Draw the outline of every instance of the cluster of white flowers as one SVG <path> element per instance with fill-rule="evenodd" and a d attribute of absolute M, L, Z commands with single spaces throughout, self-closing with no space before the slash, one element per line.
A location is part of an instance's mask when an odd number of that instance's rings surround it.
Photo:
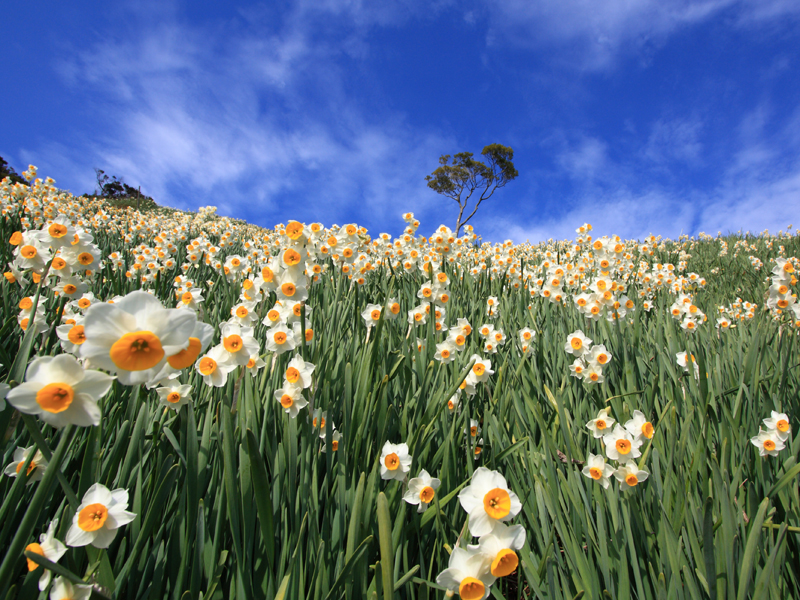
<path fill-rule="evenodd" d="M 603 344 L 592 345 L 592 341 L 580 329 L 568 335 L 564 348 L 567 353 L 575 356 L 573 363 L 569 366 L 571 375 L 588 383 L 600 383 L 604 382 L 603 368 L 612 359 L 612 355 Z"/>
<path fill-rule="evenodd" d="M 582 473 L 601 484 L 604 488 L 608 488 L 612 474 L 618 480 L 621 489 L 629 489 L 648 478 L 648 472 L 638 468 L 633 459 L 641 456 L 640 448 L 645 439 L 652 439 L 655 429 L 642 412 L 635 410 L 631 419 L 627 421 L 623 427 L 609 416 L 610 409 L 604 409 L 599 411 L 595 419 L 588 422 L 586 426 L 595 438 L 602 440 L 607 458 L 618 462 L 617 468 L 607 464 L 603 456 L 590 453 Z"/>
<path fill-rule="evenodd" d="M 506 525 L 521 511 L 522 505 L 518 497 L 509 487 L 505 478 L 498 472 L 480 466 L 473 474 L 470 484 L 459 493 L 460 504 L 469 517 L 469 533 L 478 539 L 478 544 L 461 547 L 457 544 L 450 555 L 448 567 L 437 576 L 437 583 L 451 592 L 458 592 L 461 598 L 472 600 L 483 600 L 489 596 L 492 584 L 499 578 L 513 573 L 518 568 L 519 560 L 517 553 L 525 543 L 526 533 L 522 525 Z"/>
<path fill-rule="evenodd" d="M 786 443 L 791 434 L 791 427 L 788 416 L 783 413 L 779 413 L 775 411 L 771 411 L 771 417 L 763 420 L 766 430 L 762 430 L 759 426 L 759 434 L 751 439 L 751 443 L 759 449 L 760 456 L 778 456 L 778 453 L 785 448 Z"/>

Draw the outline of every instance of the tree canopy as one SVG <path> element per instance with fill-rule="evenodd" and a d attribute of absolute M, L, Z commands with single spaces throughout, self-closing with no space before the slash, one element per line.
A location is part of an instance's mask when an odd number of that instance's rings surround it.
<path fill-rule="evenodd" d="M 4 179 L 5 177 L 9 177 L 13 183 L 20 183 L 25 185 L 29 185 L 27 181 L 14 170 L 3 157 L 0 157 L 0 180 Z"/>
<path fill-rule="evenodd" d="M 456 236 L 458 236 L 461 228 L 474 216 L 482 202 L 490 198 L 497 189 L 503 187 L 510 181 L 516 178 L 519 174 L 513 164 L 513 149 L 499 144 L 491 144 L 484 147 L 481 153 L 486 159 L 486 163 L 473 159 L 473 152 L 464 152 L 453 155 L 442 155 L 439 159 L 440 166 L 430 175 L 426 176 L 427 185 L 436 192 L 456 201 L 460 207 L 455 229 Z M 464 212 L 476 191 L 478 196 L 473 209 L 466 219 L 463 219 Z"/>

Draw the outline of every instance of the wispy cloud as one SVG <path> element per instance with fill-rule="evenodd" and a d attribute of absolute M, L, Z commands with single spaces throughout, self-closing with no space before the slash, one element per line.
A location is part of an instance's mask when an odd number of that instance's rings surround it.
<path fill-rule="evenodd" d="M 222 212 L 268 225 L 290 218 L 343 221 L 345 214 L 363 213 L 366 226 L 405 210 L 432 211 L 438 202 L 420 176 L 435 167 L 435 157 L 455 145 L 443 135 L 408 127 L 401 113 L 367 114 L 345 84 L 338 61 L 342 52 L 334 48 L 330 39 L 312 37 L 313 25 L 301 26 L 293 16 L 277 31 L 207 30 L 170 22 L 142 32 L 141 36 L 122 42 L 108 40 L 63 63 L 62 72 L 75 89 L 88 86 L 89 96 L 101 92 L 103 134 L 91 142 L 86 162 L 124 176 L 165 204 L 195 209 L 192 198 L 217 204 Z"/>
<path fill-rule="evenodd" d="M 741 27 L 752 27 L 782 17 L 794 17 L 800 14 L 800 4 L 789 0 L 610 0 L 599 2 L 592 0 L 489 0 L 491 27 L 488 38 L 495 44 L 510 44 L 530 48 L 551 49 L 553 61 L 587 71 L 605 70 L 613 66 L 620 57 L 661 45 L 672 34 L 682 29 L 705 21 L 726 11 L 731 15 L 733 23 Z"/>
<path fill-rule="evenodd" d="M 658 181 L 641 174 L 652 168 L 668 170 L 684 163 L 698 161 L 704 144 L 702 123 L 696 119 L 657 120 L 651 125 L 649 138 L 640 146 L 624 154 L 625 159 L 614 159 L 608 143 L 588 136 L 578 137 L 557 155 L 556 162 L 563 173 L 571 178 L 574 190 L 561 199 L 559 209 L 545 211 L 527 223 L 500 217 L 486 224 L 487 235 L 492 239 L 512 239 L 516 242 L 575 238 L 575 229 L 585 222 L 591 223 L 598 235 L 617 234 L 627 238 L 641 239 L 652 233 L 672 237 L 687 234 L 747 231 L 779 230 L 794 222 L 800 211 L 800 144 L 800 107 L 788 118 L 776 123 L 768 108 L 761 105 L 743 117 L 728 140 L 718 140 L 718 145 L 730 144 L 730 150 L 720 162 L 705 167 L 717 174 L 707 187 L 690 187 L 683 185 L 677 176 Z"/>

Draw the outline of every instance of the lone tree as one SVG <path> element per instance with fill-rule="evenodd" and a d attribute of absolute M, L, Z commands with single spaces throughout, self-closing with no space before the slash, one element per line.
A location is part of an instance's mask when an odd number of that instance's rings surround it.
<path fill-rule="evenodd" d="M 471 152 L 456 153 L 451 159 L 451 155 L 442 155 L 439 159 L 440 166 L 430 175 L 426 176 L 427 185 L 433 190 L 456 201 L 460 207 L 455 232 L 458 237 L 461 228 L 475 215 L 481 203 L 491 197 L 495 191 L 517 177 L 518 173 L 513 164 L 513 149 L 499 144 L 492 144 L 484 147 L 481 154 L 485 157 L 488 164 L 474 159 Z M 466 219 L 462 220 L 464 212 L 476 191 L 480 193 L 472 211 Z"/>

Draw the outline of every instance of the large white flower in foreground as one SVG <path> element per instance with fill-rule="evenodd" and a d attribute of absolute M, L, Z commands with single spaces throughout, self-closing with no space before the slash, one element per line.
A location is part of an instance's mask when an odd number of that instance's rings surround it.
<path fill-rule="evenodd" d="M 137 515 L 126 510 L 128 506 L 128 491 L 120 488 L 111 491 L 102 484 L 96 483 L 88 489 L 73 518 L 73 523 L 68 532 L 65 540 L 68 545 L 74 547 L 86 546 L 90 544 L 97 548 L 107 548 L 115 538 L 117 528 L 132 521 Z"/>
<path fill-rule="evenodd" d="M 478 537 L 491 533 L 497 523 L 510 520 L 520 512 L 522 506 L 516 494 L 510 490 L 505 479 L 499 472 L 490 470 L 484 467 L 479 467 L 473 474 L 470 485 L 462 490 L 459 494 L 459 500 L 463 508 L 469 515 L 469 528 L 472 535 Z"/>
<path fill-rule="evenodd" d="M 114 378 L 98 371 L 87 370 L 71 355 L 63 354 L 53 357 L 48 356 L 36 358 L 28 367 L 26 374 L 26 381 L 8 392 L 7 401 L 23 413 L 35 415 L 45 422 L 56 427 L 62 427 L 68 424 L 82 426 L 99 425 L 101 413 L 96 401 L 106 394 L 110 388 Z"/>
<path fill-rule="evenodd" d="M 85 341 L 80 348 L 81 356 L 90 359 L 93 365 L 118 374 L 120 382 L 126 385 L 133 385 L 147 382 L 159 372 L 169 357 L 177 354 L 188 347 L 190 338 L 194 331 L 197 319 L 195 312 L 184 308 L 170 309 L 164 308 L 158 299 L 143 291 L 135 291 L 113 303 L 103 303 L 92 305 L 86 312 L 84 324 Z"/>

